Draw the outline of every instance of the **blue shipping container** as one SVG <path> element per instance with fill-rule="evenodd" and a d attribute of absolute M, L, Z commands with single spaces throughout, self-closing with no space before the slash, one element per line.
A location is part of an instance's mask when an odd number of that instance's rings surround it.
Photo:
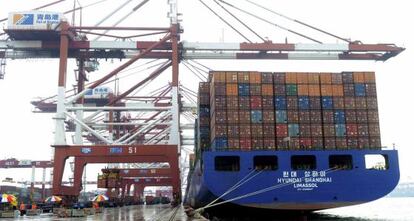
<path fill-rule="evenodd" d="M 345 124 L 335 124 L 335 133 L 337 137 L 342 137 L 346 136 L 346 128 Z"/>
<path fill-rule="evenodd" d="M 276 112 L 275 110 L 275 115 L 276 123 L 287 123 L 287 111 L 285 110 L 277 110 Z"/>
<path fill-rule="evenodd" d="M 286 97 L 284 96 L 275 96 L 275 109 L 280 109 L 285 110 L 287 105 Z"/>
<path fill-rule="evenodd" d="M 323 96 L 322 99 L 322 109 L 333 109 L 333 98 L 329 96 Z"/>
<path fill-rule="evenodd" d="M 251 113 L 251 122 L 254 123 L 262 123 L 263 119 L 263 115 L 261 110 L 252 110 Z"/>
<path fill-rule="evenodd" d="M 299 135 L 299 124 L 288 124 L 288 133 L 289 137 L 298 137 Z"/>
<path fill-rule="evenodd" d="M 355 84 L 354 87 L 355 92 L 355 96 L 366 96 L 365 85 L 366 84 Z"/>
<path fill-rule="evenodd" d="M 298 103 L 298 107 L 300 110 L 309 109 L 310 105 L 310 101 L 308 96 L 299 96 Z"/>
<path fill-rule="evenodd" d="M 242 84 L 238 84 L 238 92 L 239 96 L 249 96 L 250 92 L 250 88 L 249 84 L 243 83 Z"/>
<path fill-rule="evenodd" d="M 334 113 L 334 122 L 337 124 L 345 124 L 345 112 L 342 110 L 336 110 Z"/>
<path fill-rule="evenodd" d="M 210 108 L 200 107 L 199 112 L 199 116 L 204 117 L 210 117 Z"/>
<path fill-rule="evenodd" d="M 220 150 L 227 149 L 228 147 L 228 142 L 227 138 L 221 137 L 217 137 L 212 141 L 211 145 L 213 150 Z"/>

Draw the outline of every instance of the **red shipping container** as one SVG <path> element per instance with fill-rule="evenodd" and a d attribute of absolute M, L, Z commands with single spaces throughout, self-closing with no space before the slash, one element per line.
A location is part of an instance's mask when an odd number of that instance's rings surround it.
<path fill-rule="evenodd" d="M 299 123 L 299 112 L 297 111 L 290 110 L 288 111 L 287 112 L 288 123 Z"/>
<path fill-rule="evenodd" d="M 344 109 L 344 98 L 342 97 L 333 97 L 333 105 L 334 109 Z"/>
<path fill-rule="evenodd" d="M 346 124 L 346 132 L 348 137 L 353 137 L 358 136 L 358 125 L 356 124 Z"/>
<path fill-rule="evenodd" d="M 217 97 L 212 97 L 211 100 L 211 110 L 225 110 L 226 108 L 226 97 L 224 96 L 215 96 Z"/>
<path fill-rule="evenodd" d="M 262 150 L 263 148 L 263 139 L 261 138 L 252 138 L 251 141 L 252 145 L 252 149 L 255 150 Z"/>
<path fill-rule="evenodd" d="M 239 109 L 242 110 L 250 110 L 250 97 L 246 96 L 239 96 Z"/>
<path fill-rule="evenodd" d="M 228 147 L 229 149 L 233 149 L 237 150 L 241 148 L 240 147 L 239 139 L 233 139 L 229 138 L 228 141 Z"/>
<path fill-rule="evenodd" d="M 276 137 L 281 138 L 287 137 L 288 135 L 288 128 L 287 124 L 277 124 L 275 125 L 276 131 Z"/>
<path fill-rule="evenodd" d="M 238 72 L 238 83 L 249 83 L 249 72 Z"/>
<path fill-rule="evenodd" d="M 208 82 L 200 82 L 199 85 L 199 93 L 202 94 L 209 94 L 210 92 L 210 83 Z"/>
<path fill-rule="evenodd" d="M 334 137 L 336 135 L 335 132 L 335 125 L 333 124 L 324 124 L 323 127 L 323 136 L 326 137 Z"/>
<path fill-rule="evenodd" d="M 312 149 L 312 139 L 310 138 L 300 138 L 300 148 L 303 149 Z"/>
<path fill-rule="evenodd" d="M 287 96 L 287 109 L 290 110 L 297 110 L 298 108 L 298 100 L 297 96 Z"/>
<path fill-rule="evenodd" d="M 273 74 L 271 73 L 262 73 L 261 79 L 261 83 L 269 84 L 273 84 Z"/>
<path fill-rule="evenodd" d="M 312 149 L 317 150 L 322 150 L 324 146 L 323 142 L 323 138 L 312 138 Z"/>
<path fill-rule="evenodd" d="M 310 113 L 310 122 L 313 124 L 318 124 L 322 123 L 322 115 L 321 111 L 319 111 L 311 110 Z"/>
<path fill-rule="evenodd" d="M 227 134 L 228 138 L 238 138 L 239 136 L 240 131 L 239 130 L 239 126 L 237 125 L 228 125 L 227 128 Z"/>
<path fill-rule="evenodd" d="M 357 123 L 356 111 L 352 110 L 346 110 L 345 113 L 345 117 L 346 123 Z"/>
<path fill-rule="evenodd" d="M 249 138 L 240 138 L 240 143 L 239 141 L 240 147 L 240 149 L 243 151 L 248 151 L 252 149 L 251 139 Z"/>
<path fill-rule="evenodd" d="M 322 113 L 322 117 L 324 125 L 326 123 L 334 123 L 334 112 L 329 110 L 324 110 Z"/>
<path fill-rule="evenodd" d="M 304 138 L 311 137 L 311 129 L 310 124 L 300 124 L 299 127 L 299 136 L 302 137 L 306 137 Z"/>
<path fill-rule="evenodd" d="M 368 121 L 367 111 L 365 110 L 357 110 L 356 113 L 356 119 L 358 123 L 367 123 Z"/>
<path fill-rule="evenodd" d="M 288 141 L 286 141 L 283 139 L 277 139 L 276 142 L 276 146 L 277 150 L 288 150 Z"/>
<path fill-rule="evenodd" d="M 268 150 L 275 150 L 276 148 L 275 139 L 268 138 L 264 138 L 263 141 L 263 149 Z"/>
<path fill-rule="evenodd" d="M 353 97 L 345 97 L 344 99 L 344 103 L 345 109 L 349 109 L 347 110 L 351 109 L 351 110 L 355 109 L 355 98 Z"/>
<path fill-rule="evenodd" d="M 353 75 L 354 83 L 363 83 L 365 82 L 364 77 L 364 72 L 354 72 Z"/>
<path fill-rule="evenodd" d="M 277 72 L 279 73 L 274 73 L 273 80 L 275 85 L 276 84 L 285 84 L 286 80 L 285 81 L 286 75 L 285 73 Z"/>
<path fill-rule="evenodd" d="M 369 129 L 368 124 L 358 124 L 358 136 L 363 137 L 368 137 L 369 135 Z"/>
<path fill-rule="evenodd" d="M 376 88 L 376 84 L 365 84 L 366 92 L 366 96 L 371 97 L 376 97 L 377 95 Z"/>
<path fill-rule="evenodd" d="M 324 144 L 324 149 L 328 150 L 332 150 L 336 149 L 336 142 L 335 138 L 331 137 L 325 137 L 323 138 Z"/>
<path fill-rule="evenodd" d="M 319 75 L 320 79 L 320 83 L 323 84 L 332 84 L 332 74 L 330 73 L 320 73 Z"/>
<path fill-rule="evenodd" d="M 263 124 L 263 137 L 273 137 L 274 139 L 275 135 L 275 125 L 273 124 Z"/>
<path fill-rule="evenodd" d="M 366 98 L 364 97 L 356 97 L 355 100 L 355 109 L 363 110 L 367 109 L 367 107 Z"/>
<path fill-rule="evenodd" d="M 379 136 L 378 137 L 372 136 L 371 135 L 369 139 L 370 143 L 370 149 L 381 149 L 381 140 Z"/>
<path fill-rule="evenodd" d="M 264 96 L 272 96 L 274 95 L 273 88 L 273 84 L 262 84 L 261 86 L 262 88 L 262 92 L 260 93 Z"/>
<path fill-rule="evenodd" d="M 361 149 L 369 149 L 370 145 L 369 144 L 369 137 L 359 137 L 358 140 L 358 148 Z"/>
<path fill-rule="evenodd" d="M 345 138 L 336 138 L 336 149 L 343 150 L 348 149 L 347 144 L 347 139 Z"/>
<path fill-rule="evenodd" d="M 379 122 L 379 118 L 378 111 L 376 110 L 369 110 L 367 111 L 368 121 L 370 123 Z"/>
<path fill-rule="evenodd" d="M 227 122 L 227 116 L 226 111 L 221 110 L 217 110 L 214 112 L 213 113 L 211 117 L 211 124 L 226 124 Z"/>
<path fill-rule="evenodd" d="M 202 105 L 210 105 L 210 97 L 207 93 L 207 95 L 203 94 L 199 94 L 198 99 L 199 104 Z"/>
<path fill-rule="evenodd" d="M 377 98 L 375 97 L 368 97 L 366 98 L 367 108 L 371 110 L 376 110 L 378 109 Z"/>
<path fill-rule="evenodd" d="M 299 84 L 297 87 L 299 97 L 300 96 L 308 96 L 309 94 L 309 85 L 305 84 Z"/>
<path fill-rule="evenodd" d="M 263 113 L 263 123 L 275 123 L 275 114 L 274 110 L 263 110 L 262 115 Z"/>
<path fill-rule="evenodd" d="M 233 83 L 237 83 L 238 81 L 238 73 L 236 72 L 226 72 L 226 82 Z"/>
<path fill-rule="evenodd" d="M 239 113 L 239 122 L 242 124 L 246 124 L 250 123 L 250 119 L 251 115 L 250 111 L 240 110 Z"/>
<path fill-rule="evenodd" d="M 358 147 L 358 138 L 348 138 L 347 141 L 347 145 L 348 149 L 357 149 Z"/>
<path fill-rule="evenodd" d="M 230 83 L 226 84 L 226 95 L 229 96 L 237 96 L 238 94 L 238 84 L 234 83 Z"/>
<path fill-rule="evenodd" d="M 340 96 L 338 97 L 343 97 L 344 95 L 343 90 L 343 86 L 341 85 L 332 85 L 332 96 L 336 97 Z"/>
<path fill-rule="evenodd" d="M 321 95 L 324 96 L 332 96 L 333 94 L 333 90 L 332 85 L 328 84 L 322 84 L 321 87 Z"/>
<path fill-rule="evenodd" d="M 332 81 L 332 84 L 340 84 L 344 83 L 342 81 L 342 74 L 340 73 L 332 73 L 331 77 Z"/>
<path fill-rule="evenodd" d="M 321 108 L 321 101 L 320 97 L 310 97 L 309 100 L 309 106 L 311 110 L 320 110 Z"/>
<path fill-rule="evenodd" d="M 289 72 L 290 73 L 286 73 L 285 78 L 285 83 L 288 84 L 297 84 L 297 73 Z"/>
<path fill-rule="evenodd" d="M 240 126 L 239 124 L 240 136 L 238 137 L 243 137 L 250 138 L 251 136 L 251 126 L 247 124 L 241 124 Z"/>
<path fill-rule="evenodd" d="M 257 96 L 261 96 L 262 88 L 260 84 L 250 84 L 250 95 Z"/>
<path fill-rule="evenodd" d="M 310 115 L 309 111 L 302 111 L 304 110 L 298 112 L 299 114 L 299 123 L 310 123 Z"/>
<path fill-rule="evenodd" d="M 274 97 L 272 96 L 264 96 L 260 97 L 262 98 L 262 106 L 263 110 L 273 110 L 274 108 Z"/>
<path fill-rule="evenodd" d="M 311 133 L 312 137 L 321 137 L 323 136 L 323 132 L 322 125 L 318 124 L 320 125 L 311 124 Z"/>
<path fill-rule="evenodd" d="M 254 110 L 261 109 L 262 109 L 262 101 L 261 96 L 251 96 L 250 99 L 250 105 L 251 109 L 256 109 Z"/>
<path fill-rule="evenodd" d="M 227 110 L 238 110 L 239 108 L 238 102 L 239 100 L 238 96 L 227 96 L 226 99 Z"/>
<path fill-rule="evenodd" d="M 230 124 L 238 124 L 239 122 L 239 112 L 236 110 L 231 110 L 231 112 L 229 111 L 231 113 L 227 114 L 227 123 Z"/>
<path fill-rule="evenodd" d="M 213 140 L 217 137 L 226 137 L 227 135 L 227 126 L 225 125 L 219 124 L 217 124 L 211 127 L 211 140 Z"/>
<path fill-rule="evenodd" d="M 275 84 L 274 87 L 274 94 L 277 95 L 282 95 L 282 96 L 286 95 L 286 88 L 284 84 Z"/>
<path fill-rule="evenodd" d="M 368 124 L 369 130 L 369 136 L 380 136 L 380 127 L 378 123 L 370 123 Z"/>
<path fill-rule="evenodd" d="M 318 85 L 311 84 L 308 86 L 308 90 L 309 96 L 313 96 L 320 97 L 321 95 L 320 86 Z"/>
<path fill-rule="evenodd" d="M 343 86 L 344 92 L 344 96 L 351 96 L 349 97 L 355 96 L 354 85 L 355 84 L 344 84 Z"/>
<path fill-rule="evenodd" d="M 262 124 L 253 124 L 252 122 L 251 127 L 251 136 L 255 138 L 259 137 L 263 137 L 263 128 Z"/>
<path fill-rule="evenodd" d="M 225 96 L 226 94 L 226 84 L 224 83 L 215 83 L 211 84 L 211 90 L 210 88 L 212 96 Z"/>

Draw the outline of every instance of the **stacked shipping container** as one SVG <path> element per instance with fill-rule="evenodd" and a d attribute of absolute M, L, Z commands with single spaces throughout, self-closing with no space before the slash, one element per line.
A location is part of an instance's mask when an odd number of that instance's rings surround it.
<path fill-rule="evenodd" d="M 354 149 L 381 148 L 376 93 L 375 76 L 373 72 L 314 73 L 271 73 L 249 72 L 211 72 L 209 83 L 201 82 L 199 89 L 199 120 L 198 132 L 200 147 L 203 150 L 211 148 L 215 150 L 291 150 Z"/>

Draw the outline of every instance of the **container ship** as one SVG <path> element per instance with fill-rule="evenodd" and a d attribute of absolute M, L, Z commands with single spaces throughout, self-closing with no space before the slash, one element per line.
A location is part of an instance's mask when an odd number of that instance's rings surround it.
<path fill-rule="evenodd" d="M 374 72 L 308 73 L 211 71 L 209 75 L 209 81 L 199 83 L 198 100 L 198 115 L 195 132 L 195 154 L 190 160 L 190 170 L 186 192 L 185 203 L 194 208 L 204 208 L 228 206 L 279 211 L 311 211 L 360 204 L 381 198 L 393 190 L 399 181 L 398 153 L 396 149 L 383 148 L 381 144 L 375 76 Z"/>

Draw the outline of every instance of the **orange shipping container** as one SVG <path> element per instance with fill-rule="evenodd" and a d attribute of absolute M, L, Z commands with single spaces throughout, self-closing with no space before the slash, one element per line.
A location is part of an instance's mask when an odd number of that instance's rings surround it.
<path fill-rule="evenodd" d="M 325 85 L 321 85 L 321 95 L 324 96 L 332 96 L 333 90 L 332 85 L 328 84 L 323 84 Z"/>
<path fill-rule="evenodd" d="M 267 96 L 273 96 L 273 84 L 264 84 L 260 85 L 262 86 L 262 95 Z"/>
<path fill-rule="evenodd" d="M 323 84 L 332 84 L 332 74 L 330 73 L 321 73 L 320 76 L 320 83 Z"/>
<path fill-rule="evenodd" d="M 286 73 L 286 84 L 296 84 L 297 82 L 297 73 Z"/>
<path fill-rule="evenodd" d="M 213 82 L 221 82 L 219 83 L 225 82 L 226 78 L 226 73 L 224 72 L 213 72 L 212 81 Z"/>
<path fill-rule="evenodd" d="M 301 96 L 308 96 L 309 94 L 309 85 L 305 84 L 299 84 L 297 90 L 298 88 L 298 95 Z"/>
<path fill-rule="evenodd" d="M 308 82 L 308 73 L 297 73 L 297 83 L 300 84 L 308 84 L 309 80 Z"/>
<path fill-rule="evenodd" d="M 237 96 L 238 94 L 238 84 L 229 83 L 227 84 L 226 85 L 226 95 L 229 96 Z"/>
<path fill-rule="evenodd" d="M 335 96 L 344 96 L 343 87 L 343 85 L 332 85 L 332 95 Z"/>
<path fill-rule="evenodd" d="M 256 84 L 260 84 L 261 82 L 261 74 L 258 72 L 250 72 L 249 79 L 250 77 L 250 83 Z"/>
<path fill-rule="evenodd" d="M 364 76 L 365 83 L 375 83 L 375 73 L 373 72 L 366 72 L 365 71 Z"/>
<path fill-rule="evenodd" d="M 319 85 L 310 85 L 308 86 L 309 96 L 321 96 L 320 89 Z"/>
<path fill-rule="evenodd" d="M 319 74 L 317 73 L 309 73 L 308 76 L 308 83 L 311 84 L 319 84 Z"/>
<path fill-rule="evenodd" d="M 354 83 L 363 83 L 365 82 L 364 77 L 364 73 L 362 72 L 354 72 L 353 75 Z"/>
<path fill-rule="evenodd" d="M 241 83 L 249 83 L 249 72 L 238 72 L 238 82 Z"/>
<path fill-rule="evenodd" d="M 238 75 L 237 72 L 226 72 L 226 82 L 234 83 L 238 83 L 237 82 Z"/>

